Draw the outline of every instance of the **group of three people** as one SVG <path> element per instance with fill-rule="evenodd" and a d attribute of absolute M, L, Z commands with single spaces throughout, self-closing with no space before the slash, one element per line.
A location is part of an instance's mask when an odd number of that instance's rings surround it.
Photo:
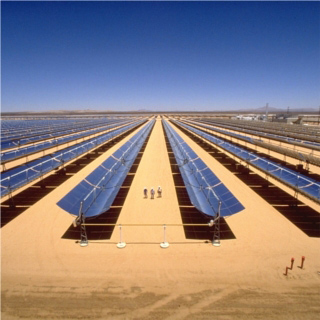
<path fill-rule="evenodd" d="M 155 199 L 154 198 L 155 191 L 153 187 L 152 187 L 150 191 L 151 199 Z M 162 195 L 162 189 L 159 185 L 158 187 L 157 192 L 158 193 L 158 197 L 161 197 Z M 144 197 L 147 198 L 148 196 L 148 190 L 145 186 L 143 193 L 144 193 Z"/>

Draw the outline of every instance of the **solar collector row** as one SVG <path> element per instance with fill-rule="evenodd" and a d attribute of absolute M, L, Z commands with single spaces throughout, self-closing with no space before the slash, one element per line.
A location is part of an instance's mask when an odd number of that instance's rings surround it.
<path fill-rule="evenodd" d="M 287 148 L 276 146 L 272 144 L 267 143 L 260 140 L 249 137 L 233 132 L 220 129 L 195 121 L 185 120 L 186 123 L 188 123 L 199 126 L 206 129 L 227 135 L 231 137 L 234 137 L 240 140 L 246 141 L 252 144 L 280 153 L 305 162 L 308 162 L 313 165 L 320 166 L 320 158 L 312 155 L 301 152 L 295 151 Z"/>
<path fill-rule="evenodd" d="M 47 130 L 44 128 L 63 126 L 67 124 L 75 124 L 79 123 L 84 122 L 84 120 L 80 121 L 73 121 L 69 119 L 57 120 L 50 119 L 42 120 L 14 120 L 2 119 L 1 134 L 2 138 L 5 135 L 11 135 L 31 132 L 32 131 L 40 131 Z"/>
<path fill-rule="evenodd" d="M 306 196 L 316 202 L 320 204 L 320 184 L 319 182 L 287 168 L 283 166 L 277 164 L 272 161 L 266 159 L 262 157 L 257 156 L 255 153 L 247 151 L 242 148 L 235 146 L 231 143 L 225 141 L 225 140 L 217 138 L 198 129 L 192 127 L 179 121 L 175 121 L 173 122 L 197 134 L 213 143 L 218 146 L 234 155 L 255 167 L 280 181 L 293 189 L 298 192 Z"/>
<path fill-rule="evenodd" d="M 46 121 L 42 120 L 38 120 L 32 121 L 32 125 L 28 123 L 29 121 L 10 121 L 12 128 L 6 130 L 2 128 L 1 133 L 1 139 L 5 141 L 30 137 L 36 135 L 40 135 L 53 132 L 59 130 L 72 127 L 73 128 L 81 127 L 89 125 L 93 123 L 92 119 L 87 119 L 89 120 L 75 122 L 71 120 L 59 120 L 61 121 L 53 120 L 48 120 Z M 2 127 L 8 125 L 7 121 L 3 119 L 2 123 Z M 19 125 L 21 122 L 26 125 L 24 126 Z"/>
<path fill-rule="evenodd" d="M 190 147 L 167 122 L 163 120 L 164 127 L 169 141 L 174 154 L 191 202 L 198 210 L 208 216 L 215 217 L 219 214 L 222 217 L 234 214 L 244 209 L 242 205 L 219 179 L 207 166 Z"/>
<path fill-rule="evenodd" d="M 310 126 L 306 126 L 299 124 L 294 125 L 286 123 L 258 121 L 250 121 L 235 119 L 209 119 L 212 121 L 224 123 L 228 123 L 233 125 L 237 125 L 249 127 L 253 127 L 259 130 L 264 129 L 269 129 L 273 132 L 279 131 L 282 134 L 293 133 L 312 136 L 316 136 L 320 137 L 320 132 L 319 128 Z"/>
<path fill-rule="evenodd" d="M 113 128 L 118 126 L 127 124 L 130 121 L 119 122 L 114 124 L 110 124 L 100 127 L 96 129 L 92 129 L 69 135 L 41 142 L 36 144 L 30 145 L 16 149 L 0 153 L 0 160 L 1 164 L 29 155 L 47 149 L 72 141 L 91 135 L 107 130 L 111 130 Z"/>
<path fill-rule="evenodd" d="M 283 136 L 270 133 L 267 133 L 250 129 L 249 127 L 244 129 L 244 128 L 238 126 L 235 128 L 234 126 L 219 124 L 207 121 L 201 121 L 200 119 L 200 122 L 205 123 L 216 126 L 232 130 L 241 131 L 241 132 L 257 136 L 274 140 L 287 143 L 294 145 L 299 146 L 313 150 L 315 150 L 320 151 L 320 144 L 315 142 L 312 142 L 304 140 L 300 140 L 295 138 L 291 138 Z"/>
<path fill-rule="evenodd" d="M 34 120 L 32 121 L 28 120 L 24 121 L 20 120 L 2 120 L 1 137 L 4 138 L 14 138 L 15 136 L 20 137 L 23 135 L 27 135 L 28 136 L 40 134 L 54 132 L 52 131 L 63 129 L 69 127 L 75 128 L 95 124 L 99 125 L 110 121 L 110 119 L 105 118 L 103 119 L 87 119 L 75 120 L 71 119 L 57 120 Z"/>
<path fill-rule="evenodd" d="M 262 137 L 266 137 L 290 143 L 296 143 L 299 145 L 312 148 L 314 147 L 316 150 L 320 150 L 320 136 L 317 134 L 312 134 L 308 135 L 291 132 L 276 131 L 271 128 L 263 128 L 265 127 L 260 128 L 259 126 L 253 124 L 251 125 L 254 121 L 250 121 L 250 126 L 243 123 L 232 122 L 227 120 L 214 120 L 197 120 L 203 122 L 218 126 L 219 126 L 233 130 L 237 129 L 236 130 L 254 134 Z M 277 135 L 276 132 L 280 132 Z"/>
<path fill-rule="evenodd" d="M 49 117 L 49 118 L 45 119 L 29 120 L 25 119 L 23 120 L 13 120 L 5 118 L 2 119 L 3 123 L 3 127 L 1 128 L 1 132 L 8 132 L 23 131 L 23 130 L 27 131 L 31 129 L 43 130 L 44 128 L 52 126 L 57 126 L 64 125 L 71 122 L 75 124 L 80 123 L 91 121 L 92 119 L 87 118 L 81 119 L 64 119 L 56 120 L 58 119 L 53 119 Z"/>
<path fill-rule="evenodd" d="M 137 133 L 92 172 L 64 197 L 56 204 L 70 214 L 77 216 L 83 213 L 87 219 L 89 217 L 94 217 L 108 210 L 112 204 L 121 186 L 147 137 L 149 134 L 156 120 L 153 120 L 148 123 Z"/>
<path fill-rule="evenodd" d="M 68 135 L 77 132 L 85 130 L 88 130 L 92 128 L 96 128 L 98 126 L 103 126 L 103 125 L 111 123 L 117 122 L 120 120 L 114 121 L 113 121 L 107 120 L 109 121 L 105 121 L 102 123 L 96 123 L 84 126 L 85 125 L 78 126 L 71 128 L 69 127 L 71 126 L 65 126 L 63 131 L 62 128 L 61 129 L 52 131 L 48 130 L 44 132 L 40 135 L 36 135 L 24 136 L 19 138 L 6 140 L 1 141 L 1 146 L 2 150 L 17 147 L 35 142 L 54 138 L 59 136 Z"/>
<path fill-rule="evenodd" d="M 58 168 L 65 163 L 72 160 L 99 145 L 126 131 L 143 123 L 146 120 L 141 120 L 134 123 L 118 129 L 112 132 L 110 132 L 84 142 L 79 143 L 75 145 L 54 153 L 13 169 L 7 171 L 1 174 L 1 195 L 2 197 L 40 177 L 45 174 L 53 170 Z"/>

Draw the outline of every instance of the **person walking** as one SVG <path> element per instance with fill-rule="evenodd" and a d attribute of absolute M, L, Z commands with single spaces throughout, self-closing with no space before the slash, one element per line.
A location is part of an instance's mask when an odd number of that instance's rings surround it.
<path fill-rule="evenodd" d="M 151 191 L 151 199 L 155 199 L 154 198 L 155 191 L 153 187 L 152 186 L 150 193 Z"/>
<path fill-rule="evenodd" d="M 157 193 L 158 191 L 158 197 L 162 197 L 162 190 L 161 186 L 158 186 Z"/>
<path fill-rule="evenodd" d="M 146 187 L 145 187 L 143 191 L 144 195 L 144 198 L 147 198 L 148 196 L 148 191 Z"/>

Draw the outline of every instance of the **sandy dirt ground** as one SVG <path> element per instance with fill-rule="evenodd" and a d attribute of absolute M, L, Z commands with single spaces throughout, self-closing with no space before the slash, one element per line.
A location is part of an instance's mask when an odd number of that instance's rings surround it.
<path fill-rule="evenodd" d="M 164 237 L 163 226 L 124 227 L 122 236 L 127 245 L 119 250 L 116 245 L 119 241 L 119 231 L 117 227 L 110 240 L 90 242 L 87 247 L 82 247 L 73 240 L 62 239 L 63 235 L 74 219 L 56 205 L 60 199 L 117 149 L 119 145 L 113 147 L 1 229 L 2 283 L 2 319 L 146 319 L 186 320 L 209 319 L 320 319 L 320 238 L 310 238 L 185 135 L 181 134 L 184 139 L 242 203 L 246 209 L 226 220 L 237 239 L 223 240 L 220 247 L 214 247 L 210 241 L 186 240 L 182 227 L 167 227 L 166 239 L 170 245 L 166 250 L 159 247 Z M 153 130 L 117 222 L 124 224 L 181 224 L 181 218 L 160 119 L 158 119 Z M 164 195 L 160 198 L 145 199 L 142 192 L 144 187 L 150 188 L 162 185 Z M 285 267 L 290 266 L 292 256 L 296 259 L 293 268 L 284 276 Z M 303 269 L 299 268 L 302 255 L 306 258 Z"/>

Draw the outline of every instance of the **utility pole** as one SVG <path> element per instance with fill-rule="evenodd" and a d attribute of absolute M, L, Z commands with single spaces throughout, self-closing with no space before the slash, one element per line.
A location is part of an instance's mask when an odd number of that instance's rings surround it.
<path fill-rule="evenodd" d="M 266 121 L 268 121 L 268 102 L 266 105 Z"/>

